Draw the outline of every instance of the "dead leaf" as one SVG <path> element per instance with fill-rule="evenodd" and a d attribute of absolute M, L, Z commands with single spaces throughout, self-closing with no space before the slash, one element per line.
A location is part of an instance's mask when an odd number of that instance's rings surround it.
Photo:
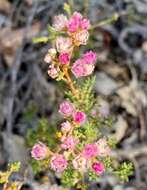
<path fill-rule="evenodd" d="M 21 46 L 24 35 L 26 30 L 25 29 L 25 28 L 14 30 L 8 27 L 4 27 L 6 28 L 2 28 L 0 32 L 0 41 L 1 47 L 0 45 L 0 50 L 4 55 L 4 57 L 8 66 L 9 66 L 10 68 L 13 63 L 17 49 Z M 40 25 L 38 22 L 31 27 L 30 28 L 27 33 L 26 36 L 27 39 L 31 39 L 37 35 L 40 29 Z"/>
<path fill-rule="evenodd" d="M 118 77 L 120 77 L 124 79 L 128 79 L 129 78 L 128 76 L 126 67 L 122 66 L 118 64 L 116 64 L 111 61 L 106 61 L 108 62 L 99 65 L 99 68 L 103 71 L 115 78 Z"/>
<path fill-rule="evenodd" d="M 33 3 L 33 0 L 25 0 L 25 1 L 30 7 Z"/>
<path fill-rule="evenodd" d="M 10 14 L 11 7 L 11 3 L 7 0 L 0 0 L 0 11 L 8 14 L 9 12 Z"/>
<path fill-rule="evenodd" d="M 147 41 L 144 41 L 142 45 L 142 47 L 143 51 L 147 53 Z"/>
<path fill-rule="evenodd" d="M 120 115 L 119 115 L 115 124 L 114 125 L 114 129 L 116 130 L 114 136 L 116 138 L 117 142 L 120 142 L 121 140 L 125 135 L 126 131 L 128 127 L 128 124 L 126 120 Z"/>
<path fill-rule="evenodd" d="M 140 104 L 143 106 L 146 106 L 147 104 L 147 98 L 145 93 L 141 87 L 139 86 L 138 81 L 134 80 L 132 80 L 129 85 L 122 88 L 118 89 L 116 93 L 118 94 L 121 99 L 121 103 L 122 107 L 124 107 L 127 111 L 130 114 L 134 116 L 137 116 L 138 114 L 138 109 L 137 109 Z"/>

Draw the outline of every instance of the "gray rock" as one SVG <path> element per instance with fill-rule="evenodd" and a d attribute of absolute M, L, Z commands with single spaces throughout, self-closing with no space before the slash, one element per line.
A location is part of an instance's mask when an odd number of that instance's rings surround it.
<path fill-rule="evenodd" d="M 97 76 L 96 81 L 95 88 L 96 92 L 100 93 L 107 96 L 108 95 L 112 93 L 116 88 L 117 90 L 117 83 L 111 78 L 103 72 L 100 72 L 96 74 L 96 78 Z"/>

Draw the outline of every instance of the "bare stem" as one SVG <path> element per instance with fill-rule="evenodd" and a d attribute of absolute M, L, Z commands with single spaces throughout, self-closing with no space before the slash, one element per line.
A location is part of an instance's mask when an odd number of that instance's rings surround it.
<path fill-rule="evenodd" d="M 65 76 L 67 80 L 67 84 L 68 84 L 73 94 L 77 97 L 77 92 L 78 92 L 74 85 L 72 80 L 68 72 L 68 68 L 66 67 L 64 67 L 63 70 Z"/>

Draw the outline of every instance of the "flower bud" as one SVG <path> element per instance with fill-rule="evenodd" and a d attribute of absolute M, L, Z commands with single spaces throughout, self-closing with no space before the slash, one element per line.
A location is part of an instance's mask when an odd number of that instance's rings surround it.
<path fill-rule="evenodd" d="M 62 132 L 69 132 L 70 131 L 72 127 L 69 121 L 65 121 L 67 122 L 63 122 L 61 125 L 61 128 Z"/>
<path fill-rule="evenodd" d="M 79 123 L 83 123 L 85 121 L 86 117 L 85 113 L 83 112 L 76 112 L 73 114 L 73 118 L 75 122 Z"/>
<path fill-rule="evenodd" d="M 58 77 L 59 73 L 59 69 L 54 67 L 54 65 L 50 65 L 48 69 L 48 74 L 51 78 L 55 79 L 54 78 Z"/>
<path fill-rule="evenodd" d="M 49 63 L 50 63 L 52 59 L 49 53 L 47 53 L 44 58 L 44 62 Z"/>
<path fill-rule="evenodd" d="M 92 168 L 95 173 L 99 175 L 103 174 L 105 170 L 104 164 L 101 162 L 97 162 L 92 164 Z"/>
<path fill-rule="evenodd" d="M 70 60 L 70 57 L 68 53 L 61 53 L 59 56 L 59 60 L 61 64 L 68 64 Z"/>

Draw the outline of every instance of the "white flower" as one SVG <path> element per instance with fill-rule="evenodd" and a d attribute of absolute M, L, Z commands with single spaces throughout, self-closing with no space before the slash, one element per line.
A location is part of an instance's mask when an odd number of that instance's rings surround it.
<path fill-rule="evenodd" d="M 62 53 L 65 52 L 70 52 L 72 49 L 72 42 L 71 38 L 61 37 L 62 36 L 58 37 L 57 37 L 56 41 L 56 45 L 57 51 L 61 53 L 62 51 Z"/>
<path fill-rule="evenodd" d="M 62 14 L 59 15 L 55 16 L 54 15 L 53 22 L 53 27 L 54 27 L 56 31 L 60 31 L 64 29 L 66 27 L 67 23 L 68 22 L 67 17 Z"/>

